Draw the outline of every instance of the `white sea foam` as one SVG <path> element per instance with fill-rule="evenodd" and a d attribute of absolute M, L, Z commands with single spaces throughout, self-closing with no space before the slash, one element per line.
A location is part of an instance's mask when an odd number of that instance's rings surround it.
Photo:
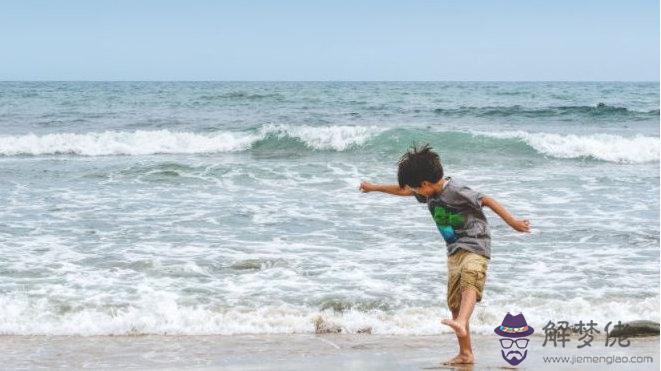
<path fill-rule="evenodd" d="M 7 155 L 75 154 L 88 156 L 111 155 L 140 155 L 160 153 L 194 153 L 239 151 L 248 148 L 258 137 L 250 134 L 244 135 L 227 132 L 205 135 L 187 132 L 172 132 L 168 130 L 150 131 L 139 130 L 132 132 L 120 132 L 110 131 L 84 134 L 66 133 L 47 134 L 42 136 L 31 134 L 19 136 L 6 136 L 0 137 L 0 154 Z"/>
<path fill-rule="evenodd" d="M 564 135 L 551 133 L 533 133 L 522 131 L 499 132 L 475 132 L 474 134 L 497 138 L 511 138 L 521 140 L 539 152 L 556 158 L 572 158 L 589 157 L 610 162 L 633 163 L 655 162 L 659 161 L 660 151 L 659 138 L 640 135 L 630 137 L 608 134 L 579 135 L 573 134 Z"/>
<path fill-rule="evenodd" d="M 20 299 L 16 297 L 0 297 L 0 335 L 118 335 L 151 334 L 205 335 L 315 333 L 315 322 L 321 321 L 329 328 L 336 328 L 346 333 L 357 333 L 369 328 L 373 334 L 422 335 L 449 333 L 449 329 L 441 324 L 439 320 L 450 315 L 445 307 L 410 307 L 388 312 L 376 309 L 368 311 L 347 310 L 343 312 L 321 311 L 304 306 L 287 304 L 246 308 L 239 307 L 210 309 L 200 306 L 185 306 L 178 303 L 174 294 L 156 292 L 131 305 L 116 309 L 81 307 L 72 303 L 74 310 L 63 312 L 52 307 L 46 299 Z M 471 323 L 472 331 L 489 335 L 507 312 L 523 312 L 531 326 L 540 327 L 549 321 L 594 321 L 603 326 L 609 321 L 627 321 L 641 319 L 655 320 L 658 313 L 658 297 L 639 300 L 608 301 L 601 303 L 590 302 L 579 297 L 571 300 L 549 300 L 503 304 L 507 302 L 481 304 L 476 309 Z"/>
<path fill-rule="evenodd" d="M 255 132 L 233 132 L 227 131 L 212 133 L 179 132 L 167 130 L 148 131 L 140 130 L 130 132 L 124 131 L 113 131 L 82 133 L 56 133 L 41 135 L 32 134 L 13 136 L 0 136 L 0 155 L 10 156 L 21 155 L 73 154 L 87 156 L 116 155 L 143 155 L 165 153 L 201 153 L 232 152 L 246 150 L 259 141 L 275 135 L 279 140 L 287 136 L 300 140 L 312 149 L 342 151 L 354 145 L 362 144 L 379 130 L 373 127 L 345 126 L 328 126 L 322 127 L 302 126 L 294 127 L 283 125 L 265 125 Z"/>
<path fill-rule="evenodd" d="M 311 148 L 321 150 L 331 150 L 342 151 L 354 146 L 363 144 L 374 135 L 382 131 L 376 127 L 354 126 L 340 126 L 342 125 L 317 127 L 309 126 L 266 125 L 260 129 L 260 137 L 264 138 L 270 134 L 274 134 L 281 138 L 288 136 L 299 139 Z"/>

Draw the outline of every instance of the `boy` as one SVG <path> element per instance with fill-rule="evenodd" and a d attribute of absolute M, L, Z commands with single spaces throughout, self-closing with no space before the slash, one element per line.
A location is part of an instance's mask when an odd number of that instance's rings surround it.
<path fill-rule="evenodd" d="M 520 232 L 529 232 L 530 224 L 528 220 L 516 219 L 492 198 L 472 190 L 450 177 L 444 177 L 443 170 L 439 157 L 427 144 L 420 148 L 414 147 L 403 155 L 398 165 L 398 184 L 374 184 L 363 181 L 358 189 L 364 192 L 378 191 L 401 196 L 415 196 L 419 202 L 426 203 L 447 246 L 448 268 L 447 302 L 452 314 L 452 319 L 443 319 L 442 323 L 451 327 L 457 337 L 459 345 L 459 354 L 445 363 L 450 364 L 474 363 L 469 331 L 469 319 L 476 303 L 480 301 L 486 277 L 487 266 L 490 259 L 490 235 L 488 223 L 481 206 L 489 207 L 514 229 Z"/>

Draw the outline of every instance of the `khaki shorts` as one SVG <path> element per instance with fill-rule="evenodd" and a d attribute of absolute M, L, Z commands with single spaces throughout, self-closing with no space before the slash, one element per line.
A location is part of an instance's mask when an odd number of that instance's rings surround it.
<path fill-rule="evenodd" d="M 489 259 L 481 255 L 461 249 L 448 257 L 448 275 L 447 298 L 448 307 L 452 310 L 459 310 L 461 301 L 461 294 L 464 289 L 471 288 L 475 290 L 477 294 L 477 302 L 481 301 L 483 289 L 486 279 L 486 273 Z"/>

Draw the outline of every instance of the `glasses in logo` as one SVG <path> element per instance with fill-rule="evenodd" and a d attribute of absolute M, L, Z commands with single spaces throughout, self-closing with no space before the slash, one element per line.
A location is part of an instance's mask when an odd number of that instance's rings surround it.
<path fill-rule="evenodd" d="M 514 343 L 516 343 L 517 347 L 521 349 L 527 347 L 529 339 L 519 339 L 515 340 L 509 339 L 500 339 L 500 341 L 502 348 L 507 349 L 511 348 Z"/>

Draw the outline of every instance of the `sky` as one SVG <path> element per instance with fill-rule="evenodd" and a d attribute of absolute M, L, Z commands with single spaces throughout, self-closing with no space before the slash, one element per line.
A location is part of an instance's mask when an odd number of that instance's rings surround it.
<path fill-rule="evenodd" d="M 0 80 L 412 80 L 531 81 L 566 80 L 577 81 L 593 80 L 659 81 L 659 0 L 581 0 L 403 1 L 378 0 L 290 1 L 116 0 L 66 1 L 0 0 Z"/>

